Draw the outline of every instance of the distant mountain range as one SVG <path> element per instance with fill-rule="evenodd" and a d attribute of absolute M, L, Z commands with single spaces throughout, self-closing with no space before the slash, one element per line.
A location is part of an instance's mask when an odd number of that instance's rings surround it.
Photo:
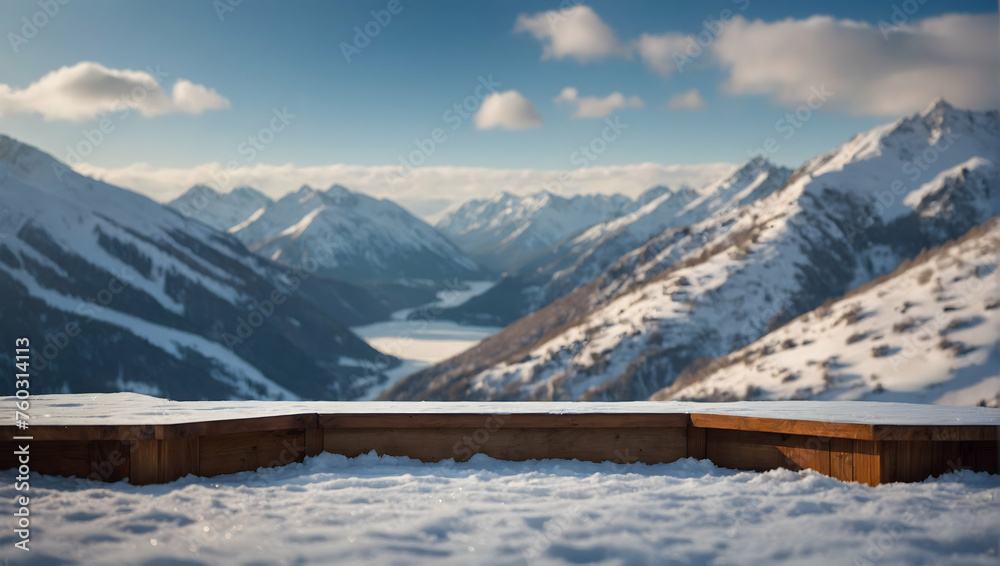
<path fill-rule="evenodd" d="M 479 266 L 439 232 L 391 201 L 376 199 L 335 185 L 323 191 L 306 186 L 275 201 L 250 188 L 241 188 L 222 195 L 205 186 L 197 186 L 167 205 L 182 213 L 231 234 L 254 252 L 279 263 L 298 268 L 310 267 L 319 274 L 364 284 L 392 282 L 403 283 L 482 279 L 485 275 Z"/>
<path fill-rule="evenodd" d="M 506 325 L 557 300 L 596 278 L 622 257 L 662 231 L 672 227 L 689 225 L 769 195 L 785 185 L 792 171 L 772 164 L 765 159 L 754 159 L 719 180 L 698 189 L 683 187 L 675 191 L 662 187 L 655 188 L 619 209 L 622 213 L 602 222 L 595 223 L 556 242 L 542 253 L 536 252 L 532 260 L 523 264 L 519 270 L 509 274 L 487 293 L 458 307 L 443 311 L 438 317 L 466 323 Z"/>
<path fill-rule="evenodd" d="M 558 245 L 570 258 L 561 262 L 559 249 L 552 250 L 554 270 L 542 266 L 537 279 L 526 271 L 506 279 L 489 293 L 507 295 L 503 306 L 520 314 L 536 305 L 542 306 L 466 352 L 408 377 L 384 395 L 390 399 L 499 399 L 618 400 L 645 399 L 670 386 L 696 360 L 727 356 L 804 314 L 894 269 L 903 261 L 960 236 L 1000 213 L 1000 178 L 996 164 L 1000 151 L 1000 113 L 957 110 L 940 99 L 921 113 L 879 126 L 802 165 L 793 173 L 757 160 L 711 188 L 702 188 L 681 196 L 671 192 L 646 206 L 661 212 L 630 215 L 586 231 L 575 249 L 571 241 Z M 500 315 L 485 295 L 452 312 L 464 320 L 499 320 Z M 997 330 L 984 322 L 974 327 L 985 335 L 974 343 L 987 361 L 996 355 Z M 618 248 L 603 254 L 599 250 L 635 229 L 637 235 Z M 974 316 L 985 307 L 972 304 L 962 316 Z M 650 221 L 650 230 L 629 228 Z"/>
<path fill-rule="evenodd" d="M 504 192 L 487 199 L 469 201 L 447 214 L 436 224 L 436 228 L 448 237 L 479 263 L 498 272 L 510 270 L 519 266 L 540 252 L 596 224 L 626 214 L 636 207 L 636 202 L 622 195 L 583 195 L 564 197 L 544 191 L 526 196 L 517 196 Z"/>
<path fill-rule="evenodd" d="M 376 368 L 394 363 L 352 333 L 347 326 L 388 319 L 391 308 L 365 290 L 351 284 L 291 269 L 251 253 L 234 237 L 183 216 L 139 194 L 76 174 L 47 154 L 5 136 L 0 136 L 0 289 L 0 339 L 10 345 L 19 337 L 29 337 L 33 349 L 31 393 L 137 391 L 175 399 L 262 399 L 353 399 L 386 377 Z M 0 352 L 0 361 L 13 368 L 13 347 Z M 240 191 L 237 198 L 253 201 L 255 194 Z M 3 394 L 13 394 L 13 380 L 3 385 Z"/>
<path fill-rule="evenodd" d="M 507 327 L 470 350 L 400 381 L 382 397 L 403 400 L 620 400 L 647 399 L 883 399 L 996 406 L 1000 392 L 1000 287 L 998 215 L 1000 211 L 1000 113 L 957 110 L 939 99 L 923 112 L 874 128 L 791 171 L 759 158 L 734 167 L 716 181 L 700 187 L 654 187 L 635 200 L 619 195 L 502 194 L 461 204 L 433 227 L 393 204 L 336 185 L 322 191 L 306 186 L 275 201 L 249 186 L 222 193 L 198 185 L 165 207 L 138 194 L 77 174 L 44 152 L 0 135 L 0 332 L 4 341 L 27 335 L 32 340 L 35 393 L 134 391 L 177 399 L 356 399 L 388 380 L 381 371 L 396 364 L 349 331 L 351 326 L 389 319 L 391 312 L 429 302 L 441 287 L 504 273 L 497 286 L 461 305 L 414 315 Z M 10 352 L 0 352 L 0 363 L 14 363 Z"/>

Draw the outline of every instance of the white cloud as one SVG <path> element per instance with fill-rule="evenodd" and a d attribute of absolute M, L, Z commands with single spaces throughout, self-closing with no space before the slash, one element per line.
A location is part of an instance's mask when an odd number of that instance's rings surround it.
<path fill-rule="evenodd" d="M 686 57 L 689 46 L 694 40 L 693 36 L 673 32 L 658 35 L 642 34 L 635 44 L 640 57 L 646 65 L 662 76 L 667 77 L 673 72 L 682 69 L 684 63 L 678 63 L 678 58 Z"/>
<path fill-rule="evenodd" d="M 1000 69 L 1000 52 L 997 48 L 997 14 L 971 15 L 954 14 L 923 19 L 888 30 L 868 23 L 817 16 L 802 20 L 788 19 L 774 22 L 748 21 L 738 16 L 711 46 L 716 58 L 731 74 L 724 88 L 733 95 L 765 94 L 789 107 L 807 102 L 814 89 L 824 86 L 833 93 L 828 105 L 858 115 L 895 115 L 920 111 L 932 99 L 942 96 L 957 106 L 976 109 L 996 107 L 1000 98 L 995 80 Z"/>
<path fill-rule="evenodd" d="M 692 89 L 683 93 L 676 95 L 669 100 L 668 105 L 669 109 L 678 110 L 682 109 L 691 110 L 704 110 L 707 106 L 697 89 Z"/>
<path fill-rule="evenodd" d="M 50 72 L 22 90 L 0 83 L 0 116 L 23 113 L 39 113 L 47 120 L 65 120 L 83 122 L 105 114 L 131 108 L 148 117 L 178 112 L 198 114 L 206 110 L 228 108 L 231 103 L 212 89 L 179 78 L 174 84 L 171 95 L 167 94 L 153 73 L 166 77 L 164 72 L 154 69 L 138 71 L 109 69 L 97 63 L 84 61 L 71 66 L 65 66 Z"/>
<path fill-rule="evenodd" d="M 476 128 L 482 130 L 496 128 L 511 130 L 516 130 L 536 128 L 542 125 L 543 121 L 533 104 L 518 91 L 512 90 L 501 92 L 495 92 L 486 97 L 474 117 Z"/>
<path fill-rule="evenodd" d="M 542 59 L 561 59 L 570 57 L 582 62 L 602 59 L 612 56 L 627 56 L 627 51 L 619 42 L 614 33 L 589 6 L 578 5 L 569 8 L 538 13 L 530 16 L 525 14 L 518 15 L 513 32 L 528 32 L 543 44 Z"/>
<path fill-rule="evenodd" d="M 230 104 L 228 100 L 220 95 L 214 90 L 198 84 L 193 83 L 185 79 L 177 79 L 172 89 L 174 106 L 177 111 L 192 114 L 199 114 L 207 110 L 229 108 Z"/>
<path fill-rule="evenodd" d="M 731 173 L 737 167 L 733 164 L 717 163 L 689 165 L 664 165 L 652 163 L 572 169 L 568 181 L 559 183 L 564 170 L 498 169 L 466 167 L 418 167 L 407 173 L 400 166 L 364 166 L 337 164 L 322 166 L 298 167 L 292 164 L 278 165 L 258 164 L 227 171 L 222 164 L 214 162 L 187 169 L 155 167 L 142 163 L 119 168 L 103 168 L 84 163 L 74 166 L 76 171 L 141 193 L 162 202 L 175 198 L 195 184 L 205 184 L 224 192 L 240 186 L 252 186 L 275 199 L 305 184 L 323 188 L 335 183 L 381 198 L 389 198 L 427 218 L 433 218 L 449 204 L 490 195 L 500 191 L 522 194 L 533 193 L 544 189 L 568 195 L 590 193 L 621 193 L 633 197 L 656 185 L 675 187 L 682 185 L 700 186 Z"/>
<path fill-rule="evenodd" d="M 615 110 L 627 107 L 643 107 L 643 101 L 637 96 L 625 96 L 619 92 L 614 92 L 603 98 L 592 96 L 580 98 L 577 89 L 573 87 L 566 87 L 554 100 L 557 104 L 565 102 L 575 106 L 576 110 L 572 118 L 601 118 L 609 116 Z"/>

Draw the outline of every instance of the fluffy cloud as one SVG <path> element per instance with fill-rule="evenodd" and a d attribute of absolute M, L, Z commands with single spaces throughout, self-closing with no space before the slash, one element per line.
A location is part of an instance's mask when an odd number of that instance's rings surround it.
<path fill-rule="evenodd" d="M 635 44 L 640 57 L 646 65 L 665 78 L 678 69 L 675 57 L 684 57 L 694 36 L 677 33 L 666 33 L 661 35 L 642 34 Z"/>
<path fill-rule="evenodd" d="M 925 19 L 888 29 L 867 23 L 816 16 L 801 20 L 788 19 L 776 22 L 748 21 L 738 16 L 711 46 L 715 57 L 731 74 L 724 87 L 730 94 L 766 94 L 789 107 L 807 102 L 814 88 L 824 87 L 833 92 L 829 106 L 855 114 L 892 115 L 920 111 L 933 99 L 941 95 L 957 106 L 979 109 L 995 107 L 999 99 L 996 79 L 1000 66 L 1000 52 L 997 48 L 998 15 L 967 15 L 955 14 Z"/>
<path fill-rule="evenodd" d="M 619 42 L 614 33 L 597 15 L 589 6 L 576 5 L 572 7 L 529 15 L 524 14 L 518 15 L 513 32 L 528 32 L 543 44 L 542 59 L 561 59 L 570 57 L 582 62 L 602 59 L 612 56 L 626 56 L 627 52 Z"/>
<path fill-rule="evenodd" d="M 669 109 L 678 110 L 682 109 L 691 110 L 701 110 L 706 108 L 706 104 L 697 89 L 692 89 L 683 93 L 676 95 L 669 100 L 668 105 Z"/>
<path fill-rule="evenodd" d="M 0 116 L 22 113 L 39 113 L 47 120 L 67 120 L 80 123 L 111 112 L 132 108 L 147 117 L 179 112 L 199 114 L 207 110 L 229 108 L 230 102 L 212 89 L 180 78 L 175 82 L 169 95 L 164 90 L 159 80 L 169 75 L 157 68 L 139 71 L 109 69 L 95 62 L 81 62 L 71 66 L 65 66 L 50 72 L 22 90 L 0 83 Z"/>
<path fill-rule="evenodd" d="M 142 163 L 120 168 L 103 168 L 83 163 L 73 168 L 80 173 L 131 189 L 163 202 L 177 197 L 193 185 L 201 183 L 225 192 L 240 186 L 252 186 L 273 197 L 279 197 L 305 184 L 325 188 L 335 183 L 381 198 L 389 198 L 432 221 L 450 204 L 505 191 L 517 194 L 533 193 L 544 189 L 568 195 L 588 193 L 622 193 L 632 197 L 657 184 L 676 188 L 681 185 L 700 186 L 731 173 L 735 168 L 733 164 L 664 165 L 651 163 L 574 169 L 565 183 L 560 182 L 563 170 L 499 169 L 464 167 L 419 167 L 408 172 L 398 166 L 363 166 L 336 164 L 327 166 L 297 167 L 293 164 L 277 165 L 258 164 L 227 171 L 223 165 L 214 162 L 187 169 L 159 168 Z"/>
<path fill-rule="evenodd" d="M 644 102 L 637 96 L 625 96 L 619 92 L 614 92 L 603 98 L 592 96 L 579 98 L 577 88 L 567 87 L 553 100 L 557 103 L 569 103 L 577 108 L 572 118 L 601 118 L 609 116 L 615 110 L 627 107 L 642 107 Z"/>
<path fill-rule="evenodd" d="M 516 130 L 536 128 L 543 124 L 543 120 L 532 103 L 516 90 L 500 92 L 495 92 L 486 97 L 474 117 L 476 128 L 482 130 L 494 128 L 500 128 L 510 130 Z"/>

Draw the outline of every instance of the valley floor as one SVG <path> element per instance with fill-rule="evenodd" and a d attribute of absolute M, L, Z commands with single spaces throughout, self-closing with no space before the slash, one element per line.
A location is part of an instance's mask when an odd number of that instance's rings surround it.
<path fill-rule="evenodd" d="M 405 309 L 393 313 L 392 320 L 351 328 L 355 333 L 379 351 L 403 359 L 403 365 L 384 372 L 390 377 L 387 382 L 371 390 L 362 400 L 373 400 L 408 375 L 453 356 L 473 346 L 481 340 L 499 331 L 500 327 L 468 326 L 449 321 L 420 319 L 414 320 L 407 319 L 412 312 L 419 312 L 423 309 L 437 309 L 457 306 L 491 288 L 495 282 L 466 282 L 468 289 L 460 290 L 446 290 L 438 293 L 438 300 L 434 303 L 413 309 Z"/>
<path fill-rule="evenodd" d="M 12 548 L 15 536 L 9 530 L 0 540 L 17 564 L 288 564 L 751 564 L 997 564 L 998 556 L 1000 477 L 963 471 L 915 484 L 886 484 L 875 488 L 839 481 L 807 471 L 738 472 L 691 459 L 657 465 L 547 461 L 505 462 L 478 455 L 468 462 L 427 464 L 405 458 L 322 454 L 299 464 L 211 478 L 187 477 L 169 484 L 142 487 L 45 476 L 32 478 L 30 554 Z M 0 489 L 0 497 L 12 501 L 18 493 L 10 486 Z"/>

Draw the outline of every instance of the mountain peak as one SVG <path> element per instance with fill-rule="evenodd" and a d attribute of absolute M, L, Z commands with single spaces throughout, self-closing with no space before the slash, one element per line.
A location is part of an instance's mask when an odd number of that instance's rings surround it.
<path fill-rule="evenodd" d="M 271 201 L 270 197 L 269 197 L 253 187 L 247 186 L 240 186 L 232 191 L 233 194 L 245 197 L 249 197 L 261 200 Z"/>
<path fill-rule="evenodd" d="M 923 117 L 927 117 L 931 115 L 946 112 L 954 109 L 955 108 L 942 97 L 937 97 L 920 115 Z"/>
<path fill-rule="evenodd" d="M 198 196 L 207 196 L 216 197 L 221 196 L 219 192 L 204 184 L 195 184 L 179 197 L 175 200 L 179 201 L 185 199 L 192 198 Z"/>
<path fill-rule="evenodd" d="M 658 185 L 648 189 L 639 195 L 635 200 L 640 205 L 644 205 L 655 200 L 665 194 L 666 194 L 672 191 L 667 187 L 662 185 Z"/>
<path fill-rule="evenodd" d="M 343 186 L 338 184 L 334 184 L 324 191 L 328 196 L 337 197 L 345 197 L 353 195 L 353 194 L 350 190 Z"/>
<path fill-rule="evenodd" d="M 0 161 L 6 162 L 12 164 L 16 164 L 25 169 L 30 169 L 36 164 L 47 165 L 56 161 L 54 157 L 35 147 L 8 136 L 0 134 Z M 67 165 L 65 169 L 70 169 Z"/>

